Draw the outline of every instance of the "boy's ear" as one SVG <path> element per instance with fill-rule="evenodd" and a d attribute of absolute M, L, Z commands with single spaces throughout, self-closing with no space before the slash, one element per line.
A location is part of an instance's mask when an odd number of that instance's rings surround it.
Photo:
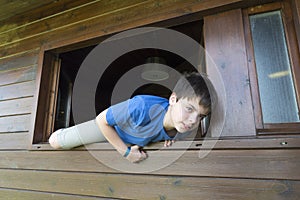
<path fill-rule="evenodd" d="M 169 103 L 170 105 L 174 105 L 177 101 L 177 97 L 176 93 L 173 92 L 170 96 L 169 99 Z"/>

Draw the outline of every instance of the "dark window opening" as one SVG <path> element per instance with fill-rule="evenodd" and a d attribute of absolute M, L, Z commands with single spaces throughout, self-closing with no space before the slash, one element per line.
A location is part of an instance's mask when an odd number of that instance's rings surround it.
<path fill-rule="evenodd" d="M 167 51 L 156 49 L 141 49 L 143 50 L 138 50 L 127 53 L 121 56 L 112 63 L 106 70 L 102 76 L 98 84 L 96 95 L 95 109 L 97 114 L 99 113 L 111 105 L 112 99 L 112 93 L 118 80 L 127 72 L 137 66 L 144 64 L 148 57 L 155 57 L 159 56 L 165 60 L 167 66 L 171 67 L 180 73 L 196 71 L 194 67 L 182 58 L 179 56 Z M 157 84 L 149 84 L 145 81 L 141 79 L 144 79 L 140 76 L 134 81 L 145 82 L 145 86 L 140 88 L 133 93 L 140 94 L 148 94 L 157 95 L 163 97 L 168 98 L 170 94 L 170 90 L 164 89 L 164 86 L 160 85 L 158 80 Z M 129 97 L 136 95 L 134 94 L 130 94 Z M 114 103 L 118 103 L 120 100 L 119 100 Z M 122 99 L 123 100 L 127 99 Z"/>
<path fill-rule="evenodd" d="M 72 96 L 73 86 L 79 69 L 83 61 L 88 54 L 96 46 L 91 46 L 84 48 L 64 53 L 60 54 L 59 58 L 61 61 L 59 80 L 57 95 L 57 99 L 55 116 L 54 131 L 58 129 L 73 126 L 75 123 L 72 114 L 72 107 L 71 109 L 72 101 Z"/>
<path fill-rule="evenodd" d="M 60 62 L 56 91 L 51 113 L 49 119 L 44 120 L 40 120 L 43 128 L 41 129 L 35 129 L 34 139 L 34 143 L 46 142 L 51 133 L 56 130 L 62 128 L 69 127 L 74 125 L 74 120 L 72 114 L 72 95 L 73 85 L 78 71 L 82 63 L 86 57 L 96 46 L 96 45 L 86 47 L 82 48 L 57 54 L 56 57 Z M 95 97 L 95 111 L 98 114 L 105 109 L 110 106 L 112 93 L 115 85 L 119 79 L 125 73 L 136 66 L 143 64 L 150 57 L 161 57 L 166 61 L 166 65 L 173 68 L 180 73 L 196 71 L 194 67 L 181 57 L 170 52 L 157 49 L 144 49 L 131 52 L 121 56 L 112 63 L 106 70 L 101 78 L 100 77 Z M 203 24 L 203 20 L 199 20 L 175 26 L 169 28 L 185 34 L 197 41 L 199 44 L 203 45 L 203 37 L 202 32 Z M 170 89 L 166 88 L 158 83 L 146 84 L 136 89 L 131 96 L 139 94 L 150 94 L 168 98 L 171 93 Z M 47 64 L 45 60 L 43 66 L 44 68 Z M 46 135 L 41 137 L 41 133 Z M 56 85 L 53 82 L 49 84 Z M 41 93 L 46 93 L 45 91 L 41 91 Z"/>

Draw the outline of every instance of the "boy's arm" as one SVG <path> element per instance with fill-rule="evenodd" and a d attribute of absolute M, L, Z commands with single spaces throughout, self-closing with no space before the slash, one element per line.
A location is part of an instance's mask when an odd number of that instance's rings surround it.
<path fill-rule="evenodd" d="M 117 133 L 114 128 L 110 126 L 107 122 L 106 117 L 107 109 L 102 112 L 96 117 L 96 122 L 100 130 L 109 143 L 122 155 L 124 155 L 127 150 L 127 146 L 122 140 Z M 131 147 L 131 150 L 128 156 L 126 157 L 129 161 L 134 162 L 139 162 L 147 158 L 147 156 L 145 152 L 139 150 L 139 146 L 135 145 Z"/>

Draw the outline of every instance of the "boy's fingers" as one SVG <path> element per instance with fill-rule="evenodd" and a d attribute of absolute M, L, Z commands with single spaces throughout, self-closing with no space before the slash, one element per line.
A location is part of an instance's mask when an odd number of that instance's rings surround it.
<path fill-rule="evenodd" d="M 140 162 L 145 159 L 147 158 L 147 154 L 143 151 L 140 151 L 139 147 L 140 148 L 138 145 L 133 145 L 135 146 L 131 146 L 131 155 L 130 153 L 127 159 L 134 163 L 136 163 Z"/>
<path fill-rule="evenodd" d="M 142 158 L 145 159 L 147 158 L 147 154 L 143 151 L 141 151 Z"/>
<path fill-rule="evenodd" d="M 166 140 L 164 144 L 164 147 L 168 147 L 172 145 L 172 144 L 176 142 L 173 140 Z"/>
<path fill-rule="evenodd" d="M 138 159 L 132 162 L 134 163 L 138 163 L 146 159 L 147 157 L 147 155 L 143 152 L 142 151 Z"/>
<path fill-rule="evenodd" d="M 166 140 L 164 144 L 165 147 L 167 147 L 171 144 L 168 143 L 171 141 L 167 140 Z"/>
<path fill-rule="evenodd" d="M 166 140 L 165 139 L 164 146 L 164 147 L 168 147 L 167 146 L 168 141 Z"/>

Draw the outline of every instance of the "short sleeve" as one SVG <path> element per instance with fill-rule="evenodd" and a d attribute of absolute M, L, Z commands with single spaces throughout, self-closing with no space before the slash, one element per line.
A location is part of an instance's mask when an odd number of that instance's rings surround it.
<path fill-rule="evenodd" d="M 115 126 L 123 121 L 126 121 L 126 117 L 124 113 L 128 108 L 128 102 L 129 100 L 122 102 L 112 106 L 108 108 L 106 115 L 106 117 L 107 123 L 111 126 Z"/>
<path fill-rule="evenodd" d="M 147 113 L 147 109 L 145 109 L 145 103 L 143 99 L 138 97 L 133 97 L 133 98 L 115 105 L 111 106 L 108 110 L 106 116 L 107 121 L 110 126 L 126 127 L 126 129 L 129 127 L 133 129 L 137 126 L 142 126 L 146 124 L 150 121 L 150 119 Z"/>
<path fill-rule="evenodd" d="M 106 119 L 109 125 L 114 127 L 117 132 L 123 141 L 132 144 L 136 144 L 141 146 L 145 146 L 147 144 L 152 141 L 159 141 L 169 137 L 168 136 L 163 129 L 163 119 L 165 115 L 166 109 L 168 105 L 168 100 L 166 99 L 154 96 L 138 95 L 128 100 L 112 106 L 108 108 L 106 115 Z"/>

